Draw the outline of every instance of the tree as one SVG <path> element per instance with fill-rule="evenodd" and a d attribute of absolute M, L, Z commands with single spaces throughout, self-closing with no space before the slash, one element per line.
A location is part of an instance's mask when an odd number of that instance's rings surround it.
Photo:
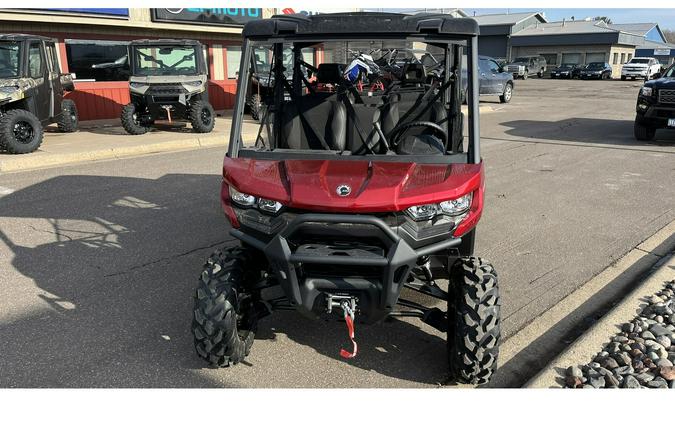
<path fill-rule="evenodd" d="M 662 31 L 666 39 L 666 42 L 671 43 L 675 43 L 675 30 L 669 29 L 662 30 Z"/>
<path fill-rule="evenodd" d="M 606 16 L 597 16 L 592 19 L 595 21 L 603 21 L 607 24 L 611 24 L 613 23 L 611 19 L 612 18 L 610 18 Z"/>

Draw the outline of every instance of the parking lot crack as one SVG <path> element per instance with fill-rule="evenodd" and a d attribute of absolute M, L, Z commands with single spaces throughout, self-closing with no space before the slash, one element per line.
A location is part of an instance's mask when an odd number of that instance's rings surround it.
<path fill-rule="evenodd" d="M 106 278 L 118 276 L 127 274 L 132 272 L 138 270 L 160 263 L 183 257 L 184 257 L 193 253 L 205 250 L 214 248 L 220 245 L 226 244 L 234 240 L 225 240 L 223 241 L 217 242 L 209 245 L 195 248 L 190 250 L 164 257 L 160 258 L 130 267 L 122 271 L 106 274 L 102 277 Z"/>

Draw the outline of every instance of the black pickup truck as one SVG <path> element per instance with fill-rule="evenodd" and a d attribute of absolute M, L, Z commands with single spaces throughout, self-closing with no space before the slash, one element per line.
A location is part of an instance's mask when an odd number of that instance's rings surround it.
<path fill-rule="evenodd" d="M 661 74 L 655 74 L 655 80 L 647 81 L 639 92 L 636 108 L 636 115 L 634 127 L 634 135 L 637 140 L 646 141 L 652 140 L 655 136 L 656 129 L 666 128 L 675 129 L 675 65 L 673 65 Z"/>

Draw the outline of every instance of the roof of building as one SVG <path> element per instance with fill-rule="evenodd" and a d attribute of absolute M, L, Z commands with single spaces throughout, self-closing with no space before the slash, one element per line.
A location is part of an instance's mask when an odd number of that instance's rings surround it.
<path fill-rule="evenodd" d="M 635 47 L 638 49 L 657 49 L 661 48 L 670 49 L 675 49 L 675 44 L 671 43 L 662 43 L 650 40 L 644 40 L 644 42 L 637 46 Z"/>
<path fill-rule="evenodd" d="M 587 21 L 566 21 L 550 22 L 531 25 L 513 34 L 514 37 L 519 36 L 553 35 L 572 34 L 584 34 L 603 33 L 622 32 L 617 29 L 613 29 L 602 21 Z"/>
<path fill-rule="evenodd" d="M 547 22 L 543 14 L 539 12 L 526 12 L 524 13 L 500 14 L 491 14 L 475 16 L 473 18 L 478 22 L 479 26 L 506 25 L 515 25 L 531 17 L 536 17 L 542 22 Z"/>
<path fill-rule="evenodd" d="M 609 24 L 608 26 L 615 29 L 626 32 L 631 33 L 638 35 L 644 36 L 654 28 L 658 25 L 655 23 L 625 23 L 623 24 Z"/>

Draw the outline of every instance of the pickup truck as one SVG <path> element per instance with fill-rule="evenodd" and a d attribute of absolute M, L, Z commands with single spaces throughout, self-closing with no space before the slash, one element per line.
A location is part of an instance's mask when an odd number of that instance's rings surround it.
<path fill-rule="evenodd" d="M 506 71 L 512 74 L 514 78 L 519 78 L 526 79 L 532 75 L 536 75 L 540 78 L 542 78 L 547 68 L 547 64 L 545 58 L 541 56 L 521 56 L 523 57 L 518 57 L 510 63 L 506 65 Z"/>
<path fill-rule="evenodd" d="M 621 72 L 621 80 L 625 80 L 629 78 L 634 81 L 637 78 L 648 80 L 661 71 L 661 65 L 658 59 L 646 57 L 633 57 L 630 61 L 623 65 Z"/>

